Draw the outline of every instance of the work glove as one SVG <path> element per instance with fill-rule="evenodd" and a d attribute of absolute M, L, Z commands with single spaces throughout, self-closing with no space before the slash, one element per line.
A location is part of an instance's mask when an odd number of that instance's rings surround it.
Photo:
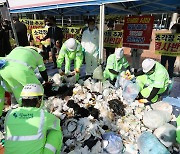
<path fill-rule="evenodd" d="M 59 74 L 62 76 L 66 75 L 65 74 L 60 68 L 59 70 Z"/>

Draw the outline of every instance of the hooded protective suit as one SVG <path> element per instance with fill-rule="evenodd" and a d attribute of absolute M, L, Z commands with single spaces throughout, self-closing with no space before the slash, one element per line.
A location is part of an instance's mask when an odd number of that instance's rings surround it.
<path fill-rule="evenodd" d="M 85 49 L 85 54 L 86 70 L 86 75 L 92 75 L 93 72 L 97 66 L 98 51 L 99 47 L 99 31 L 95 27 L 93 31 L 90 31 L 89 28 L 83 32 L 82 37 L 81 43 L 83 48 Z"/>

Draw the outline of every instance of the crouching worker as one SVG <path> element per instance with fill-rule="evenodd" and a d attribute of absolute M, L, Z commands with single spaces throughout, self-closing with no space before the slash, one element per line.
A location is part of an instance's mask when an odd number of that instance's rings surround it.
<path fill-rule="evenodd" d="M 124 53 L 123 48 L 116 48 L 115 51 L 115 53 L 110 55 L 107 60 L 107 64 L 104 73 L 103 71 L 104 79 L 110 79 L 111 81 L 116 80 L 117 76 L 119 75 L 121 71 L 128 69 L 130 69 L 130 68 L 129 64 L 124 55 Z"/>
<path fill-rule="evenodd" d="M 59 69 L 59 71 L 60 75 L 64 74 L 64 73 L 61 69 L 63 63 L 65 58 L 65 73 L 67 75 L 76 75 L 76 82 L 79 78 L 80 68 L 82 64 L 83 60 L 83 49 L 79 41 L 78 41 L 73 38 L 69 38 L 71 39 L 66 40 L 62 46 L 60 51 L 59 54 L 57 61 L 57 66 Z M 71 72 L 70 66 L 71 68 L 71 61 L 74 60 L 74 71 Z"/>
<path fill-rule="evenodd" d="M 60 121 L 57 117 L 40 108 L 39 108 L 42 102 L 43 94 L 43 90 L 40 85 L 34 84 L 27 84 L 23 89 L 21 93 L 22 101 L 22 107 L 15 109 L 10 110 L 7 114 L 5 121 L 5 129 L 6 133 L 5 140 L 5 153 L 8 154 L 53 154 L 57 153 L 59 154 L 62 146 L 62 138 L 63 138 L 60 126 Z"/>
<path fill-rule="evenodd" d="M 148 102 L 156 102 L 158 99 L 160 94 L 164 93 L 166 90 L 168 86 L 169 80 L 169 76 L 167 71 L 163 65 L 162 65 L 158 62 L 152 59 L 145 59 L 142 63 L 142 71 L 136 73 L 135 76 L 139 76 L 136 79 L 137 82 L 140 88 L 139 98 L 137 99 L 144 99 Z"/>
<path fill-rule="evenodd" d="M 1 70 L 0 68 L 0 73 L 1 79 L 4 85 L 7 85 L 4 87 L 8 87 L 8 92 L 12 92 L 14 95 L 19 105 L 21 105 L 21 99 L 20 94 L 23 88 L 26 84 L 35 83 L 40 85 L 41 84 L 39 80 L 37 78 L 34 72 L 35 69 L 38 68 L 41 75 L 45 82 L 48 83 L 48 77 L 45 66 L 43 62 L 43 57 L 38 53 L 38 49 L 34 47 L 17 47 L 11 51 L 10 54 L 5 57 L 1 58 L 0 56 L 0 60 L 1 59 L 7 62 L 6 63 L 5 65 Z M 5 88 L 0 87 L 0 114 L 1 116 L 4 105 L 4 98 Z"/>

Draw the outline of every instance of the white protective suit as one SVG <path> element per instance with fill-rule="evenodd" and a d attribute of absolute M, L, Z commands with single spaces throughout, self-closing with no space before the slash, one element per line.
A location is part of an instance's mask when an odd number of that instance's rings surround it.
<path fill-rule="evenodd" d="M 83 32 L 81 43 L 83 48 L 84 48 L 86 53 L 85 54 L 86 70 L 86 75 L 92 75 L 93 73 L 93 72 L 97 66 L 98 53 L 99 45 L 99 32 L 97 28 L 96 27 L 93 31 L 89 31 L 89 28 Z"/>

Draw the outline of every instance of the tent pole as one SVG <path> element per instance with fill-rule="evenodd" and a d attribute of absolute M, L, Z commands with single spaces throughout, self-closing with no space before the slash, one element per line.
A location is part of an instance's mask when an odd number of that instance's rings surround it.
<path fill-rule="evenodd" d="M 11 25 L 13 32 L 16 43 L 16 46 L 19 46 L 18 38 L 17 35 L 13 22 L 10 11 L 9 3 L 8 0 L 6 0 L 6 2 L 8 10 L 8 14 L 11 24 Z"/>
<path fill-rule="evenodd" d="M 101 5 L 100 6 L 100 18 L 99 33 L 99 60 L 100 66 L 103 62 L 103 53 L 104 39 L 104 22 L 105 18 L 104 11 L 105 5 L 103 4 Z M 101 94 L 103 90 L 102 86 L 103 87 L 102 83 L 103 84 L 101 80 L 99 82 L 99 91 Z"/>
<path fill-rule="evenodd" d="M 104 11 L 105 5 L 103 4 L 101 5 L 100 6 L 100 19 L 99 34 L 99 54 L 100 64 L 104 63 L 103 62 L 103 53 L 104 39 L 104 22 L 105 18 Z"/>
<path fill-rule="evenodd" d="M 62 26 L 63 28 L 64 24 L 64 20 L 63 9 L 61 9 L 61 14 L 62 20 L 61 18 L 62 22 L 61 20 Z"/>

